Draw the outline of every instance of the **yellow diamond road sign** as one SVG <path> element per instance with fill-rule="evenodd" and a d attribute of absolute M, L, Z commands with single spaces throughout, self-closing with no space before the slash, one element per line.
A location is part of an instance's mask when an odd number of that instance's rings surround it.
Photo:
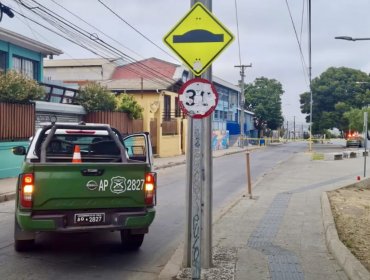
<path fill-rule="evenodd" d="M 192 8 L 163 39 L 166 45 L 170 47 L 190 69 L 196 76 L 200 76 L 211 64 L 216 57 L 233 41 L 234 37 L 232 33 L 224 26 L 214 16 L 205 6 L 198 2 Z"/>

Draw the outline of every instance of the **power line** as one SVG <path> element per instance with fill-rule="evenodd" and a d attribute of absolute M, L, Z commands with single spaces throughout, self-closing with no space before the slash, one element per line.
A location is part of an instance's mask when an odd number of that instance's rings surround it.
<path fill-rule="evenodd" d="M 141 32 L 129 23 L 119 15 L 115 12 L 108 6 L 100 0 L 97 1 L 100 3 L 107 9 L 112 13 L 118 18 L 126 24 L 131 28 L 145 39 L 155 46 L 163 52 L 169 56 L 177 61 L 178 61 L 177 58 L 176 58 L 170 54 L 169 53 L 154 42 Z"/>
<path fill-rule="evenodd" d="M 291 12 L 290 7 L 288 1 L 289 0 L 285 0 L 286 4 L 289 14 L 291 21 L 295 36 L 299 49 L 301 62 L 302 64 L 303 71 L 306 84 L 308 84 L 307 79 L 308 74 L 307 73 L 306 64 L 304 58 L 303 52 L 302 49 L 301 44 L 298 37 L 295 25 Z"/>
<path fill-rule="evenodd" d="M 142 76 L 157 83 L 162 84 L 163 81 L 172 83 L 177 81 L 164 75 L 149 67 L 137 61 L 131 57 L 112 46 L 98 37 L 98 35 L 90 33 L 74 24 L 62 18 L 54 12 L 48 9 L 36 1 L 31 0 L 40 6 L 34 7 L 30 7 L 28 6 L 20 0 L 16 0 L 29 10 L 40 17 L 53 26 L 61 31 L 64 35 L 53 31 L 49 29 L 48 30 L 55 33 L 64 38 L 84 48 L 101 57 L 105 58 L 107 55 L 101 55 L 100 51 L 122 57 L 130 62 L 137 62 L 137 68 L 141 68 L 144 72 L 144 73 L 140 73 L 131 68 L 130 71 Z M 74 38 L 72 40 L 67 39 L 66 36 Z M 146 73 L 150 73 L 153 77 L 147 75 Z"/>
<path fill-rule="evenodd" d="M 239 27 L 238 13 L 237 0 L 235 0 L 235 12 L 236 18 L 237 34 L 238 47 L 239 57 L 239 65 L 242 65 L 241 54 L 240 42 Z"/>
<path fill-rule="evenodd" d="M 63 6 L 54 0 L 49 0 L 51 1 L 58 6 L 83 22 L 89 26 L 93 28 L 103 34 L 107 37 L 121 46 L 126 49 L 133 53 L 142 59 L 144 59 L 142 56 L 133 50 L 122 44 L 122 43 L 110 36 L 105 33 L 100 29 L 99 29 L 86 21 L 79 16 L 74 13 Z"/>

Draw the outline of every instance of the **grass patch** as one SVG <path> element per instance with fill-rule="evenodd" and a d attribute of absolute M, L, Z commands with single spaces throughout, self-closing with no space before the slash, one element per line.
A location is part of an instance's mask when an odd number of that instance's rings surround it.
<path fill-rule="evenodd" d="M 323 160 L 324 158 L 324 154 L 322 153 L 313 153 L 312 156 L 312 160 Z"/>

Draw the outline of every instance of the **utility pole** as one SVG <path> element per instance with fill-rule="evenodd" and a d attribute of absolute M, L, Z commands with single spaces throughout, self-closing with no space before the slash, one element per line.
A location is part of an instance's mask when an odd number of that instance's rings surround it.
<path fill-rule="evenodd" d="M 287 120 L 287 139 L 288 141 L 290 137 L 288 136 L 290 136 L 289 129 L 289 123 Z"/>
<path fill-rule="evenodd" d="M 311 49 L 311 0 L 308 0 L 308 13 L 309 23 L 308 30 L 309 36 L 308 40 L 309 48 L 309 78 L 310 98 L 310 129 L 309 134 L 310 132 L 309 145 L 309 150 L 311 153 L 312 149 L 312 109 L 313 105 L 312 88 L 312 68 Z"/>
<path fill-rule="evenodd" d="M 212 115 L 202 119 L 202 149 L 203 151 L 201 173 L 203 174 L 202 191 L 202 205 L 201 210 L 202 214 L 201 221 L 201 234 L 202 234 L 199 248 L 201 256 L 201 267 L 206 269 L 212 267 L 212 200 L 213 196 L 212 192 L 213 164 L 211 139 L 212 129 Z M 187 169 L 187 184 L 188 190 L 187 195 L 187 221 L 191 223 L 191 210 L 193 206 L 190 197 L 193 196 L 191 188 L 192 176 L 192 171 L 194 168 L 191 155 L 187 155 L 187 164 L 189 165 Z M 186 226 L 183 262 L 183 267 L 192 267 L 192 243 L 191 241 L 192 231 L 190 226 Z M 198 2 L 202 3 L 209 11 L 212 11 L 212 0 L 191 0 L 190 3 L 191 7 Z M 212 66 L 210 66 L 207 71 L 205 71 L 202 77 L 212 82 Z M 193 279 L 199 279 L 200 275 L 200 271 L 193 271 Z M 193 124 L 188 126 L 188 135 L 192 135 L 194 128 Z M 194 141 L 188 137 L 188 147 Z M 188 150 L 186 154 L 190 154 Z"/>
<path fill-rule="evenodd" d="M 296 136 L 296 130 L 295 119 L 295 115 L 294 118 L 294 137 L 293 138 L 295 142 Z"/>
<path fill-rule="evenodd" d="M 244 88 L 245 82 L 244 84 L 245 72 L 245 68 L 249 67 L 253 67 L 252 66 L 251 62 L 249 65 L 237 65 L 233 67 L 241 68 L 240 69 L 240 74 L 241 78 L 240 85 L 241 90 L 240 99 L 241 112 L 240 117 L 240 142 L 239 144 L 242 149 L 244 146 L 244 138 L 245 133 L 244 128 L 245 120 L 244 111 L 245 99 Z"/>

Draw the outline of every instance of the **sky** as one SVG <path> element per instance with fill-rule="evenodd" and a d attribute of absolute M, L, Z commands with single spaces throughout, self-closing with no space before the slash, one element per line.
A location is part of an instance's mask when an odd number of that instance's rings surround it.
<path fill-rule="evenodd" d="M 300 113 L 299 95 L 309 90 L 308 63 L 308 0 L 212 0 L 212 11 L 215 17 L 235 35 L 235 41 L 221 53 L 212 64 L 213 75 L 236 85 L 240 79 L 239 69 L 235 65 L 252 63 L 252 67 L 246 69 L 245 83 L 250 83 L 262 76 L 279 81 L 283 87 L 282 107 L 285 120 L 299 125 L 305 122 L 305 116 Z M 100 0 L 117 13 L 124 21 L 115 16 L 97 0 L 21 0 L 34 8 L 40 4 L 52 10 L 78 26 L 82 27 L 113 45 L 119 47 L 124 52 L 137 60 L 153 57 L 180 64 L 182 63 L 163 42 L 163 38 L 190 9 L 191 0 Z M 370 73 L 370 61 L 367 57 L 370 45 L 370 41 L 353 41 L 335 40 L 334 36 L 370 37 L 370 2 L 366 0 L 312 0 L 311 9 L 311 31 L 312 78 L 317 77 L 330 67 L 349 67 Z M 14 0 L 3 0 L 2 4 L 7 5 L 17 12 L 14 18 L 3 16 L 0 26 L 62 50 L 64 54 L 53 59 L 73 59 L 98 57 L 96 55 L 52 33 L 21 17 L 18 13 L 22 13 L 35 19 L 46 26 L 50 25 L 34 15 Z M 95 30 L 60 7 L 56 3 L 71 11 L 90 24 L 101 30 L 103 34 Z M 302 63 L 299 48 L 287 6 L 288 2 L 305 63 Z M 119 44 L 104 36 L 105 34 L 121 44 Z"/>

